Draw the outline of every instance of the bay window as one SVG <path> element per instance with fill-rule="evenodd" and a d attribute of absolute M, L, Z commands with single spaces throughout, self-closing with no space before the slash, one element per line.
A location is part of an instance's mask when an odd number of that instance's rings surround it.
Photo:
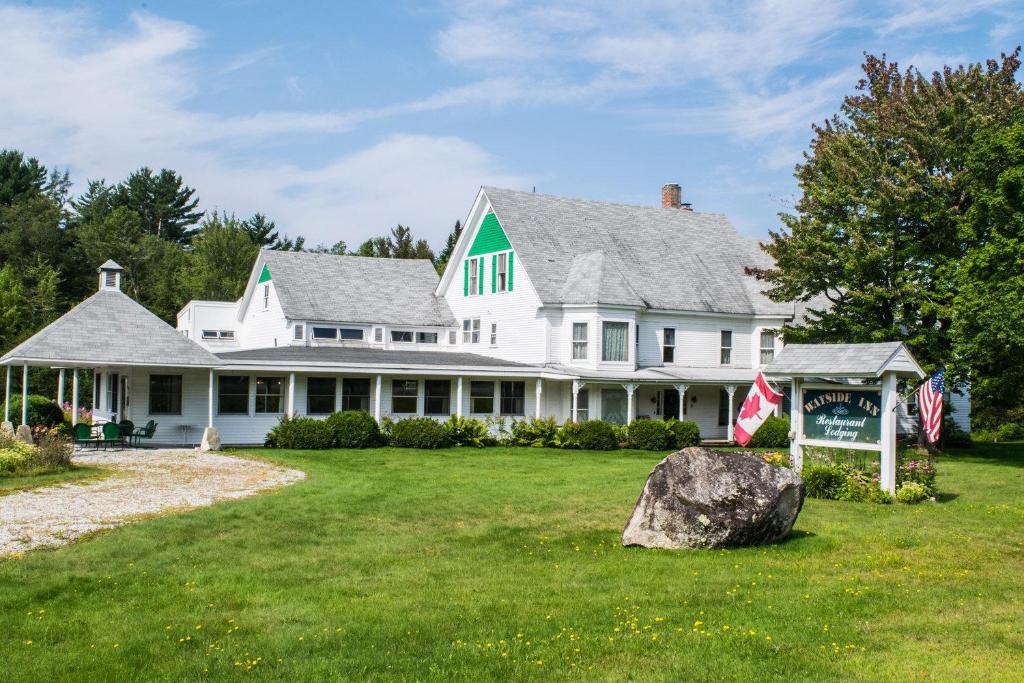
<path fill-rule="evenodd" d="M 629 345 L 628 338 L 629 322 L 613 322 L 605 321 L 602 328 L 602 360 L 606 362 L 627 362 Z"/>

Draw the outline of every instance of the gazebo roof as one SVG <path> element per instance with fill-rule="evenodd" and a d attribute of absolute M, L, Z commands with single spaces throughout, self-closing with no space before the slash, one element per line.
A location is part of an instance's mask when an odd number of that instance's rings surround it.
<path fill-rule="evenodd" d="M 115 289 L 105 289 L 95 293 L 39 332 L 0 358 L 0 365 L 58 365 L 93 367 L 107 365 L 124 365 L 218 367 L 222 362 L 195 342 L 187 338 L 124 293 Z"/>
<path fill-rule="evenodd" d="M 831 377 L 876 378 L 887 372 L 894 372 L 898 375 L 924 378 L 926 374 L 902 342 L 885 342 L 881 343 L 842 344 L 791 344 L 786 346 L 764 370 L 766 375 L 798 377 Z"/>

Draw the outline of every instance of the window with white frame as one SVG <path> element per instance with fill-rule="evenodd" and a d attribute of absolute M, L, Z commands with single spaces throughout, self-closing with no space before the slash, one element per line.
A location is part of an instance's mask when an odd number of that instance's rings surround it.
<path fill-rule="evenodd" d="M 462 328 L 463 332 L 463 338 L 462 340 L 464 344 L 477 344 L 480 340 L 480 331 L 481 327 L 480 318 L 475 319 L 464 319 Z"/>
<path fill-rule="evenodd" d="M 589 418 L 589 389 L 580 389 L 577 394 L 576 420 L 580 422 L 587 421 Z"/>
<path fill-rule="evenodd" d="M 525 414 L 525 382 L 521 381 L 504 381 L 500 383 L 500 414 L 504 416 L 520 416 Z"/>
<path fill-rule="evenodd" d="M 413 331 L 407 330 L 391 330 L 391 341 L 394 343 L 414 343 L 414 335 Z"/>
<path fill-rule="evenodd" d="M 480 259 L 473 258 L 469 262 L 469 293 L 471 296 L 479 294 L 479 279 L 480 275 L 479 271 Z"/>
<path fill-rule="evenodd" d="M 490 414 L 494 412 L 494 407 L 495 385 L 493 381 L 471 381 L 470 386 L 470 412 L 474 414 Z"/>
<path fill-rule="evenodd" d="M 663 328 L 663 363 L 675 363 L 675 328 Z"/>
<path fill-rule="evenodd" d="M 338 333 L 339 339 L 343 341 L 363 341 L 364 333 L 363 329 L 355 328 L 339 328 Z"/>
<path fill-rule="evenodd" d="M 731 364 L 733 343 L 733 334 L 731 330 L 721 330 L 720 355 L 720 364 L 725 365 Z"/>
<path fill-rule="evenodd" d="M 256 377 L 256 384 L 255 413 L 282 413 L 283 383 L 282 378 L 278 377 Z"/>
<path fill-rule="evenodd" d="M 269 308 L 270 290 L 270 285 L 266 283 L 263 287 L 263 309 L 266 310 Z"/>
<path fill-rule="evenodd" d="M 776 342 L 777 330 L 762 330 L 760 336 L 760 363 L 763 365 L 771 363 L 774 359 L 776 346 Z"/>
<path fill-rule="evenodd" d="M 304 340 L 305 331 L 304 329 L 304 325 L 300 324 L 296 324 L 294 327 L 294 340 Z"/>
<path fill-rule="evenodd" d="M 438 334 L 435 332 L 416 332 L 416 342 L 422 344 L 438 344 Z"/>
<path fill-rule="evenodd" d="M 497 280 L 496 287 L 498 292 L 503 292 L 508 291 L 508 253 L 502 253 L 497 256 Z"/>
<path fill-rule="evenodd" d="M 584 322 L 574 322 L 572 326 L 572 360 L 586 360 L 588 356 L 588 323 Z"/>
<path fill-rule="evenodd" d="M 373 330 L 373 338 L 375 343 L 383 343 L 384 337 L 384 329 L 381 327 L 374 327 Z"/>
<path fill-rule="evenodd" d="M 328 340 L 336 340 L 338 332 L 337 328 L 329 327 L 312 327 L 312 338 L 319 341 Z"/>
<path fill-rule="evenodd" d="M 448 345 L 454 346 L 457 342 L 457 330 L 448 330 Z"/>
<path fill-rule="evenodd" d="M 397 379 L 392 381 L 392 413 L 401 414 L 413 414 L 417 412 L 418 380 L 411 380 Z"/>
<path fill-rule="evenodd" d="M 602 361 L 609 362 L 625 362 L 629 360 L 628 355 L 629 346 L 628 335 L 629 323 L 605 321 L 602 325 Z"/>
<path fill-rule="evenodd" d="M 233 330 L 204 330 L 202 332 L 202 339 L 207 340 L 232 340 L 235 338 L 235 334 Z"/>
<path fill-rule="evenodd" d="M 491 323 L 490 330 L 490 346 L 497 346 L 497 323 Z"/>

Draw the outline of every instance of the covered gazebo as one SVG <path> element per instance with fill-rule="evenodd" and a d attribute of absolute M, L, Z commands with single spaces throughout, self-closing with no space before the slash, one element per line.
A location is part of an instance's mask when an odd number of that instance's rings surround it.
<path fill-rule="evenodd" d="M 73 423 L 77 423 L 80 402 L 79 389 L 79 371 L 92 368 L 96 376 L 94 418 L 98 423 L 131 418 L 131 369 L 136 367 L 208 369 L 210 380 L 209 430 L 213 428 L 213 393 L 214 369 L 222 364 L 220 360 L 146 309 L 121 291 L 121 267 L 111 260 L 99 267 L 99 287 L 96 293 L 0 358 L 0 363 L 6 370 L 4 428 L 14 432 L 10 407 L 12 368 L 20 366 L 22 377 L 22 407 L 17 434 L 21 440 L 32 440 L 28 424 L 28 367 L 45 367 L 59 370 L 58 393 L 63 400 L 67 371 L 71 371 Z"/>

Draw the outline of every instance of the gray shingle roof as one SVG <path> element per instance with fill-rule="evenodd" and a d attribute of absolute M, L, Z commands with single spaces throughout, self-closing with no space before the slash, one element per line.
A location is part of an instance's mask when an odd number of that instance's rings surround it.
<path fill-rule="evenodd" d="M 196 343 L 186 337 L 122 292 L 112 289 L 99 291 L 83 301 L 52 323 L 0 358 L 0 362 L 37 361 L 94 366 L 110 364 L 141 364 L 157 366 L 186 366 L 215 367 L 221 364 L 219 360 Z"/>
<path fill-rule="evenodd" d="M 760 293 L 763 288 L 754 278 L 745 274 L 746 266 L 771 266 L 771 261 L 752 240 L 739 236 L 724 215 L 654 207 L 625 205 L 487 187 L 483 189 L 539 296 L 546 303 L 640 303 L 654 309 L 793 316 L 792 303 L 775 303 Z M 595 252 L 602 255 L 601 269 L 590 271 L 593 282 L 586 282 L 587 265 Z"/>
<path fill-rule="evenodd" d="M 421 366 L 462 368 L 472 367 L 529 369 L 533 366 L 470 353 L 435 351 L 403 350 L 390 350 L 362 347 L 329 347 L 284 346 L 279 347 L 222 352 L 215 354 L 227 364 L 274 362 L 297 364 L 306 363 L 322 363 L 363 365 L 368 366 L 383 365 Z"/>
<path fill-rule="evenodd" d="M 429 260 L 394 259 L 266 250 L 262 253 L 286 317 L 293 320 L 302 320 L 437 326 L 449 326 L 455 323 L 446 301 L 433 294 L 440 278 Z"/>
<path fill-rule="evenodd" d="M 922 370 L 902 342 L 885 342 L 881 343 L 846 344 L 788 344 L 765 369 L 765 374 L 788 376 L 823 376 L 834 375 L 856 377 L 879 377 L 884 370 L 893 370 L 902 375 L 925 376 Z"/>

